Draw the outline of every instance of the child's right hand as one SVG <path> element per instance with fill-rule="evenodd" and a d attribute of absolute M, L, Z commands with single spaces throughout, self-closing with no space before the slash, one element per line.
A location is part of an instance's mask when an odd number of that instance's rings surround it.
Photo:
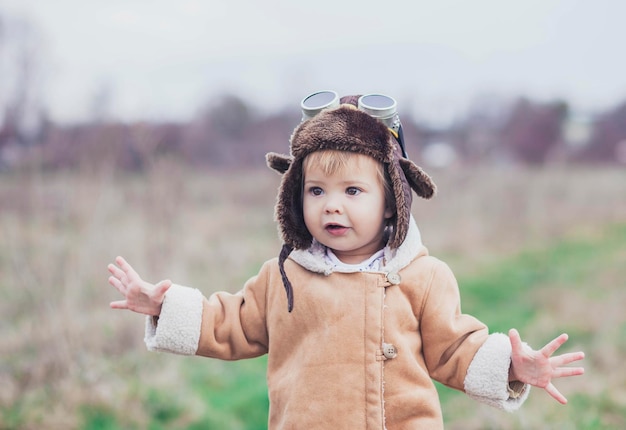
<path fill-rule="evenodd" d="M 142 280 L 132 267 L 121 257 L 117 257 L 115 261 L 117 265 L 109 264 L 108 269 L 112 276 L 109 277 L 108 282 L 120 292 L 124 296 L 124 300 L 115 301 L 110 303 L 110 307 L 114 309 L 126 309 L 151 316 L 159 316 L 164 298 L 165 294 L 172 284 L 171 280 L 164 280 L 155 285 L 149 283 Z"/>

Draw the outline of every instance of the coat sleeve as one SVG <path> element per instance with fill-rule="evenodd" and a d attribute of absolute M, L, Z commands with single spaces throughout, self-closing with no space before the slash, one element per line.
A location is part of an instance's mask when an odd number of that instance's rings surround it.
<path fill-rule="evenodd" d="M 159 319 L 147 317 L 145 343 L 150 351 L 162 351 L 185 355 L 199 355 L 229 360 L 255 357 L 266 353 L 268 339 L 266 325 L 266 301 L 268 264 L 266 263 L 258 275 L 250 279 L 240 292 L 233 294 L 222 292 L 217 292 L 206 298 L 196 289 L 175 285 L 170 288 L 166 294 Z"/>
<path fill-rule="evenodd" d="M 525 400 L 529 391 L 526 386 L 512 390 L 508 382 L 511 348 L 507 337 L 500 334 L 489 335 L 487 327 L 475 318 L 461 312 L 460 297 L 457 281 L 449 267 L 439 260 L 434 260 L 430 284 L 423 306 L 421 322 L 424 357 L 432 378 L 448 386 L 464 391 L 472 398 L 499 408 L 510 411 L 518 408 Z"/>
<path fill-rule="evenodd" d="M 507 335 L 500 333 L 495 333 L 490 335 L 475 355 L 468 369 L 464 384 L 466 393 L 473 399 L 510 412 L 519 408 L 526 400 L 530 391 L 530 386 L 519 382 L 509 384 L 508 379 L 511 360 L 511 344 Z"/>
<path fill-rule="evenodd" d="M 203 311 L 202 307 L 203 297 L 199 290 L 174 284 L 170 287 L 165 296 L 160 316 L 158 317 L 146 316 L 145 341 L 148 350 L 159 352 L 169 352 L 184 355 L 192 355 L 196 352 L 200 335 L 200 327 Z"/>

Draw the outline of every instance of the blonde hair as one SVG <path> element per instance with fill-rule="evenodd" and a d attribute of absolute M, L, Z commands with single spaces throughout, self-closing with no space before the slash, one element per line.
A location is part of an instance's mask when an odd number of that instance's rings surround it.
<path fill-rule="evenodd" d="M 305 157 L 303 161 L 303 172 L 306 172 L 307 168 L 312 164 L 319 166 L 323 173 L 327 175 L 332 175 L 341 170 L 350 167 L 348 163 L 357 156 L 362 154 L 347 151 L 343 151 L 331 149 L 326 149 L 313 152 Z M 396 212 L 395 198 L 389 175 L 382 162 L 376 161 L 378 178 L 384 190 L 385 200 L 388 207 L 392 209 L 394 213 Z"/>

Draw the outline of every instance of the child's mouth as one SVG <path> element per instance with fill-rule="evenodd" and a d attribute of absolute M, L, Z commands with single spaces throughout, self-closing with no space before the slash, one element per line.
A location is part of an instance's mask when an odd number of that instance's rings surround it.
<path fill-rule="evenodd" d="M 335 236 L 339 236 L 344 234 L 348 231 L 348 227 L 345 227 L 341 225 L 335 224 L 330 224 L 325 227 L 326 231 Z"/>

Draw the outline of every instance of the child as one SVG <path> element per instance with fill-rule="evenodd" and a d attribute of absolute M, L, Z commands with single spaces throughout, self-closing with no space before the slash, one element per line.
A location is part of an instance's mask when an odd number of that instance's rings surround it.
<path fill-rule="evenodd" d="M 291 157 L 268 153 L 268 165 L 283 174 L 276 209 L 276 217 L 284 244 L 279 257 L 266 262 L 238 294 L 216 293 L 207 299 L 197 290 L 173 284 L 168 280 L 153 285 L 144 281 L 121 256 L 109 266 L 110 282 L 125 298 L 110 304 L 113 309 L 128 309 L 148 315 L 145 340 L 149 350 L 236 360 L 268 354 L 267 378 L 270 402 L 269 429 L 368 429 L 443 428 L 443 422 L 437 392 L 431 378 L 468 394 L 478 400 L 511 412 L 527 399 L 530 384 L 544 389 L 559 402 L 567 401 L 552 384 L 552 379 L 582 374 L 584 369 L 562 366 L 583 359 L 583 352 L 551 356 L 568 338 L 562 334 L 537 352 L 522 343 L 516 329 L 505 334 L 489 334 L 486 326 L 473 317 L 461 313 L 457 283 L 448 266 L 428 254 L 410 212 L 413 191 L 423 198 L 430 198 L 436 190 L 429 176 L 407 158 L 393 100 L 384 96 L 344 97 L 339 104 L 333 93 L 318 93 L 332 98 L 325 110 L 304 99 L 305 120 L 295 129 L 291 139 Z"/>

